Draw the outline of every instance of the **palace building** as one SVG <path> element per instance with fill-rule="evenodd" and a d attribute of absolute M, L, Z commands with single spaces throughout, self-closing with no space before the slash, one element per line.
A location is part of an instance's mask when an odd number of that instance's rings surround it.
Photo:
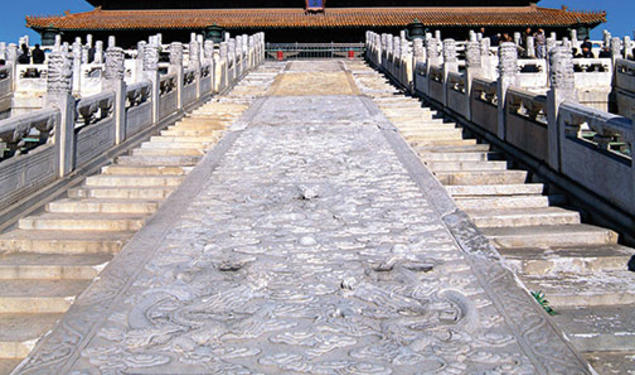
<path fill-rule="evenodd" d="M 191 32 L 211 34 L 217 26 L 233 34 L 251 33 L 264 30 L 268 42 L 359 42 L 363 40 L 365 31 L 371 29 L 377 32 L 396 33 L 410 23 L 416 20 L 431 30 L 441 29 L 444 36 L 465 37 L 467 30 L 485 28 L 487 33 L 520 31 L 528 27 L 539 27 L 562 34 L 569 29 L 577 29 L 580 36 L 586 35 L 590 29 L 606 21 L 606 12 L 589 12 L 539 7 L 534 0 L 483 0 L 479 1 L 459 0 L 377 0 L 373 1 L 353 0 L 282 0 L 267 3 L 244 0 L 86 0 L 95 6 L 94 10 L 81 13 L 67 13 L 59 16 L 30 16 L 26 18 L 27 26 L 42 34 L 44 41 L 50 41 L 56 33 L 61 33 L 65 41 L 90 33 L 103 40 L 107 35 L 116 35 L 122 45 L 134 43 L 142 37 L 160 32 L 166 41 L 178 40 L 187 41 Z"/>

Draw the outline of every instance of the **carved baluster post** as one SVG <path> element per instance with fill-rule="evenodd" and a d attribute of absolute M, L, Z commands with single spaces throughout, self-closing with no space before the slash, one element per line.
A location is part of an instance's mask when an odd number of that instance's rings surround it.
<path fill-rule="evenodd" d="M 536 52 L 535 48 L 534 37 L 530 36 L 529 35 L 526 39 L 526 55 L 528 58 L 532 58 L 532 59 L 536 57 Z"/>
<path fill-rule="evenodd" d="M 9 43 L 7 50 L 7 56 L 6 63 L 11 65 L 12 92 L 16 90 L 17 74 L 17 68 L 18 48 L 15 43 Z"/>
<path fill-rule="evenodd" d="M 571 29 L 570 32 L 570 38 L 572 46 L 572 47 L 577 49 L 580 48 L 581 43 L 579 42 L 578 37 L 577 30 L 575 29 Z"/>
<path fill-rule="evenodd" d="M 195 69 L 194 70 L 196 86 L 196 98 L 198 99 L 200 96 L 200 73 L 201 69 L 200 52 L 200 45 L 196 39 L 196 35 L 192 34 L 190 43 L 189 44 L 189 68 Z"/>
<path fill-rule="evenodd" d="M 375 59 L 375 63 L 378 68 L 380 68 L 382 64 L 382 57 L 384 53 L 383 49 L 384 45 L 381 37 L 379 34 L 375 34 L 375 42 L 376 46 Z"/>
<path fill-rule="evenodd" d="M 67 47 L 59 50 L 51 52 L 48 56 L 47 89 L 46 98 L 46 107 L 56 107 L 60 112 L 59 122 L 54 130 L 54 139 L 56 151 L 58 176 L 63 177 L 72 171 L 74 167 L 75 109 L 75 100 L 72 95 L 73 73 L 73 66 L 74 60 L 70 60 Z"/>
<path fill-rule="evenodd" d="M 219 49 L 219 55 L 221 67 L 221 77 L 222 75 L 221 86 L 219 87 L 219 91 L 223 90 L 228 87 L 229 83 L 229 65 L 228 67 L 229 61 L 229 50 L 227 42 L 221 42 Z"/>
<path fill-rule="evenodd" d="M 159 111 L 160 89 L 160 80 L 158 68 L 159 54 L 155 39 L 151 38 L 150 43 L 143 48 L 143 73 L 144 79 L 151 81 L 152 85 L 151 99 L 152 109 L 152 120 L 153 124 L 157 124 L 160 119 Z"/>
<path fill-rule="evenodd" d="M 249 68 L 248 64 L 249 60 L 249 55 L 248 57 L 249 52 L 248 35 L 243 33 L 242 38 L 242 53 L 243 57 L 242 64 L 242 72 L 245 73 L 247 72 Z"/>
<path fill-rule="evenodd" d="M 607 30 L 603 30 L 603 47 L 607 47 L 610 46 L 611 42 L 611 34 Z"/>
<path fill-rule="evenodd" d="M 144 68 L 143 70 L 144 62 L 145 50 L 147 43 L 144 41 L 139 41 L 137 44 L 137 54 L 135 62 L 135 73 L 134 82 L 139 82 L 143 80 L 144 74 Z"/>
<path fill-rule="evenodd" d="M 439 65 L 440 61 L 438 46 L 439 41 L 435 38 L 430 38 L 427 47 L 427 52 L 426 75 L 426 79 L 424 85 L 426 95 L 429 95 L 430 91 L 430 87 L 431 77 L 430 78 L 431 71 L 431 67 Z"/>
<path fill-rule="evenodd" d="M 624 56 L 625 59 L 631 59 L 634 57 L 633 54 L 633 45 L 630 37 L 628 36 L 624 36 L 623 40 Z"/>
<path fill-rule="evenodd" d="M 82 58 L 82 46 L 80 38 L 76 38 L 72 46 L 73 64 L 73 82 L 72 80 L 73 88 L 72 86 L 73 95 L 79 96 L 81 92 L 81 80 Z"/>
<path fill-rule="evenodd" d="M 499 63 L 498 68 L 499 76 L 497 82 L 498 111 L 497 114 L 497 136 L 502 140 L 506 140 L 506 118 L 505 114 L 506 104 L 506 97 L 507 91 L 510 86 L 517 85 L 518 75 L 519 70 L 517 61 L 518 59 L 518 51 L 515 43 L 507 42 L 501 44 L 499 48 Z"/>
<path fill-rule="evenodd" d="M 125 59 L 124 53 L 122 48 L 113 46 L 109 46 L 106 51 L 105 58 L 105 63 L 104 80 L 103 85 L 105 89 L 115 91 L 115 97 L 113 112 L 115 117 L 115 136 L 116 144 L 119 144 L 126 139 L 126 113 L 125 109 L 126 101 L 126 91 L 124 59 Z"/>
<path fill-rule="evenodd" d="M 104 56 L 103 43 L 101 40 L 95 42 L 95 50 L 94 63 L 99 64 L 103 63 L 104 61 Z"/>
<path fill-rule="evenodd" d="M 471 99 L 472 81 L 474 77 L 480 73 L 482 68 L 481 49 L 481 44 L 477 41 L 471 41 L 466 44 L 466 63 L 465 84 L 466 108 L 467 108 L 466 117 L 470 122 L 472 118 L 471 109 Z"/>
<path fill-rule="evenodd" d="M 481 67 L 481 72 L 486 78 L 494 80 L 496 77 L 495 65 L 493 59 L 497 57 L 490 54 L 491 40 L 489 37 L 481 40 L 480 43 Z"/>
<path fill-rule="evenodd" d="M 248 40 L 248 54 L 247 65 L 247 69 L 250 70 L 255 66 L 255 39 L 253 36 L 249 36 L 247 40 Z"/>
<path fill-rule="evenodd" d="M 390 71 L 393 77 L 398 77 L 396 72 L 398 68 L 398 58 L 400 57 L 401 53 L 401 38 L 397 36 L 393 36 L 393 46 Z"/>
<path fill-rule="evenodd" d="M 236 55 L 235 57 L 236 48 L 235 39 L 231 38 L 227 41 L 228 55 L 228 62 L 229 66 L 228 71 L 229 74 L 228 79 L 230 85 L 233 84 L 236 77 Z"/>
<path fill-rule="evenodd" d="M 417 72 L 425 62 L 425 51 L 422 38 L 415 38 L 413 41 L 413 46 L 412 73 L 411 79 L 413 84 L 412 85 L 412 94 L 416 93 L 417 89 Z"/>
<path fill-rule="evenodd" d="M 235 38 L 235 56 L 236 60 L 235 71 L 235 76 L 238 80 L 242 73 L 242 36 L 238 34 Z"/>
<path fill-rule="evenodd" d="M 178 109 L 181 110 L 183 109 L 183 92 L 184 80 L 183 57 L 183 44 L 180 42 L 172 42 L 170 45 L 170 65 L 169 69 L 170 73 L 175 73 L 177 78 L 177 101 Z"/>
<path fill-rule="evenodd" d="M 575 82 L 571 49 L 564 46 L 553 47 L 549 54 L 550 70 L 550 89 L 547 94 L 548 144 L 549 142 L 548 155 L 549 165 L 557 171 L 560 169 L 560 159 L 561 147 L 564 136 L 564 127 L 559 122 L 559 106 L 566 100 L 571 100 L 576 101 Z"/>
<path fill-rule="evenodd" d="M 214 82 L 214 43 L 212 40 L 205 40 L 203 47 L 204 53 L 205 63 L 208 67 L 209 75 L 205 78 L 211 81 L 210 85 L 211 91 L 210 95 L 212 92 L 213 94 Z M 206 95 L 209 93 L 203 93 Z"/>
<path fill-rule="evenodd" d="M 393 47 L 392 42 L 393 41 L 392 36 L 388 34 L 384 34 L 385 52 L 383 58 L 382 64 L 384 72 L 385 71 L 389 71 L 390 61 L 392 54 Z"/>
<path fill-rule="evenodd" d="M 400 66 L 399 75 L 399 79 L 404 86 L 408 87 L 408 88 L 411 93 L 413 88 L 412 83 L 412 54 L 410 50 L 409 40 L 402 38 L 401 41 L 401 54 L 399 60 L 399 68 Z"/>
<path fill-rule="evenodd" d="M 448 92 L 449 88 L 448 83 L 448 76 L 450 72 L 458 72 L 458 64 L 456 48 L 456 44 L 455 40 L 450 38 L 443 41 L 443 55 L 444 59 L 443 68 L 443 105 L 447 107 L 448 101 Z"/>
<path fill-rule="evenodd" d="M 618 59 L 619 59 L 623 58 L 621 48 L 622 50 L 621 42 L 620 38 L 616 37 L 613 37 L 610 42 L 610 46 L 611 56 L 613 71 L 615 71 L 616 61 Z"/>

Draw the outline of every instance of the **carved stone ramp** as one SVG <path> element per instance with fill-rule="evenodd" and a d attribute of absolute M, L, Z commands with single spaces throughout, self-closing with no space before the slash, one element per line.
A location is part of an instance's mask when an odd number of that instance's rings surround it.
<path fill-rule="evenodd" d="M 74 300 L 90 283 L 129 239 L 150 220 L 165 199 L 176 189 L 200 160 L 218 141 L 227 127 L 240 117 L 254 97 L 264 94 L 276 75 L 271 66 L 264 66 L 248 75 L 228 94 L 211 100 L 126 155 L 117 158 L 98 174 L 87 178 L 83 185 L 68 192 L 68 197 L 49 203 L 42 212 L 21 219 L 16 229 L 0 235 L 0 374 L 6 374 L 29 353 L 39 338 L 52 329 Z M 247 91 L 249 96 L 241 95 Z"/>
<path fill-rule="evenodd" d="M 136 234 L 77 299 L 51 333 L 42 339 L 14 374 L 74 373 L 195 374 L 252 374 L 260 373 L 354 374 L 475 373 L 506 374 L 591 374 L 590 368 L 501 261 L 497 252 L 469 221 L 368 97 L 349 95 L 350 83 L 336 95 L 312 94 L 306 77 L 299 78 L 292 73 L 337 72 L 343 65 L 336 61 L 291 64 L 278 79 L 290 93 L 297 89 L 302 95 L 275 95 L 258 98 Z"/>
<path fill-rule="evenodd" d="M 363 93 L 370 95 L 427 167 L 452 197 L 458 207 L 464 210 L 483 234 L 490 239 L 507 261 L 519 274 L 527 287 L 534 292 L 541 292 L 557 314 L 553 317 L 576 347 L 583 352 L 599 373 L 629 373 L 635 371 L 635 273 L 627 271 L 627 264 L 635 250 L 617 244 L 617 234 L 607 229 L 580 223 L 580 213 L 550 205 L 553 197 L 543 195 L 544 187 L 539 183 L 528 183 L 526 171 L 509 169 L 499 153 L 493 152 L 487 144 L 477 144 L 475 139 L 466 139 L 455 123 L 443 120 L 441 115 L 422 105 L 418 99 L 403 96 L 381 75 L 361 63 L 348 65 Z"/>

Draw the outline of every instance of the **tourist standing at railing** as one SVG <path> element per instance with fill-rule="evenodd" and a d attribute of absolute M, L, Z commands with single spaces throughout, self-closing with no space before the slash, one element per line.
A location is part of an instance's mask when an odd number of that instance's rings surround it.
<path fill-rule="evenodd" d="M 29 50 L 26 44 L 22 44 L 21 47 L 21 49 L 22 51 L 17 60 L 19 64 L 30 64 L 30 55 Z"/>
<path fill-rule="evenodd" d="M 41 49 L 39 44 L 36 44 L 34 49 L 32 52 L 32 56 L 33 64 L 43 64 L 45 61 L 45 54 L 43 50 Z"/>
<path fill-rule="evenodd" d="M 536 32 L 534 36 L 536 49 L 536 54 L 537 58 L 542 59 L 546 58 L 547 56 L 546 45 L 546 37 L 544 29 L 541 28 Z"/>
<path fill-rule="evenodd" d="M 583 44 L 582 47 L 581 51 L 577 54 L 576 53 L 575 58 L 593 58 L 595 57 L 589 46 L 590 45 Z"/>
<path fill-rule="evenodd" d="M 611 56 L 611 52 L 609 47 L 608 46 L 604 46 L 600 52 L 599 54 L 599 58 L 610 58 Z"/>

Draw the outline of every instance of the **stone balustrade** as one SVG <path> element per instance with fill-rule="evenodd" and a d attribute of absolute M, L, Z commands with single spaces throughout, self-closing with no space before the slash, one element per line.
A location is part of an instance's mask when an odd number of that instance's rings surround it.
<path fill-rule="evenodd" d="M 241 44 L 235 44 L 231 62 L 222 45 L 215 49 L 213 44 L 207 43 L 207 50 L 203 53 L 199 37 L 194 36 L 186 49 L 181 43 L 172 43 L 162 50 L 170 53 L 170 62 L 164 75 L 159 73 L 159 36 L 142 43 L 132 59 L 126 59 L 127 52 L 115 46 L 112 37 L 104 54 L 104 62 L 75 65 L 83 57 L 70 54 L 71 46 L 60 43 L 47 57 L 47 66 L 41 66 L 40 86 L 44 93 L 40 99 L 43 108 L 0 120 L 0 180 L 5 182 L 0 187 L 0 210 L 58 179 L 62 179 L 128 142 L 140 133 L 171 122 L 182 116 L 185 111 L 213 95 L 226 90 L 264 60 L 264 33 L 249 36 L 241 36 Z M 9 65 L 0 69 L 0 102 L 11 94 L 12 80 L 16 69 Z M 91 90 L 79 89 L 86 94 L 77 94 L 77 85 L 85 88 L 90 85 Z M 25 65 L 19 66 L 18 71 L 30 68 Z M 84 80 L 74 79 L 78 73 Z"/>
<path fill-rule="evenodd" d="M 615 76 L 615 92 L 617 109 L 619 113 L 627 117 L 633 117 L 635 114 L 635 62 L 623 59 L 616 59 Z"/>
<path fill-rule="evenodd" d="M 634 152 L 632 120 L 627 117 L 617 116 L 585 104 L 585 94 L 599 74 L 610 83 L 614 71 L 616 84 L 622 94 L 621 105 L 633 108 L 632 96 L 624 93 L 633 93 L 635 64 L 622 58 L 610 59 L 573 59 L 570 47 L 564 43 L 560 45 L 554 44 L 549 53 L 549 60 L 541 63 L 532 62 L 539 70 L 522 72 L 525 62 L 519 63 L 518 50 L 513 42 L 499 45 L 497 56 L 497 76 L 493 79 L 488 76 L 487 65 L 492 63 L 488 48 L 479 49 L 474 40 L 466 46 L 466 63 L 464 68 L 457 64 L 454 40 L 445 40 L 442 44 L 435 38 L 423 40 L 425 47 L 409 48 L 421 42 L 405 42 L 388 35 L 379 35 L 369 31 L 367 35 L 367 58 L 370 63 L 387 74 L 400 85 L 466 122 L 470 123 L 589 190 L 631 215 L 635 215 L 635 167 L 632 157 Z M 581 65 L 602 67 L 602 69 L 580 69 Z M 536 89 L 536 82 L 543 79 L 549 82 Z M 399 42 L 398 54 L 393 46 Z M 408 63 L 415 67 L 408 72 Z"/>

